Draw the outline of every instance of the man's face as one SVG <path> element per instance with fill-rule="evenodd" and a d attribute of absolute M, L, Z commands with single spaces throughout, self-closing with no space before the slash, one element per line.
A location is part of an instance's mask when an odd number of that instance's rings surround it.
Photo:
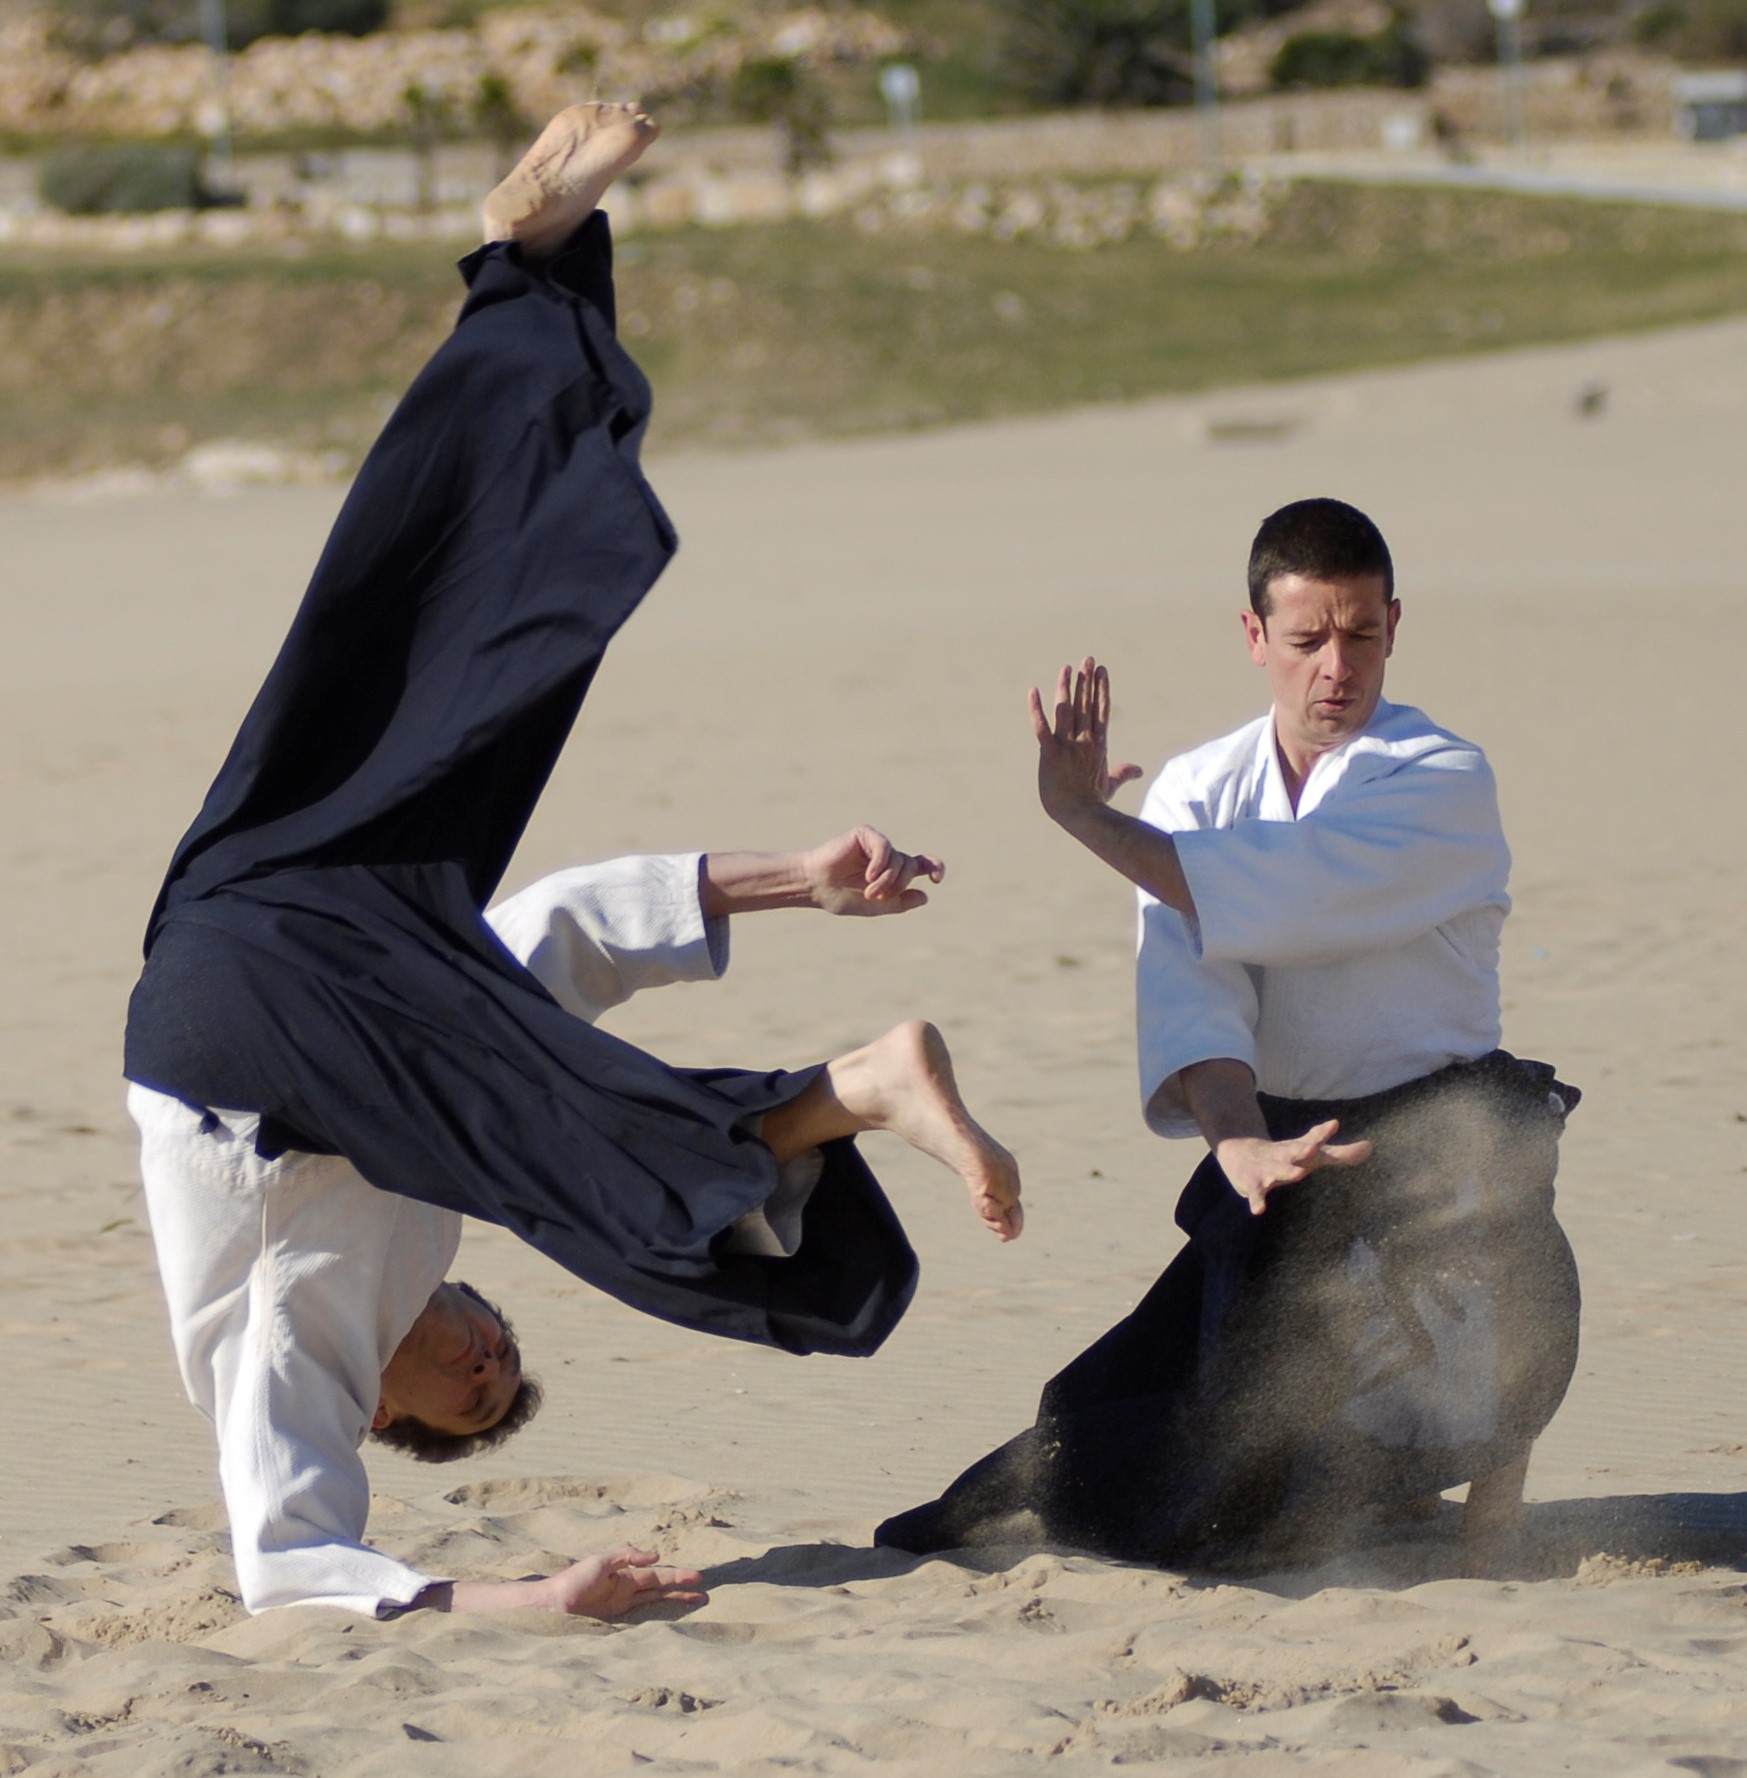
<path fill-rule="evenodd" d="M 1266 673 L 1274 701 L 1278 743 L 1287 763 L 1299 770 L 1364 727 L 1377 707 L 1400 613 L 1399 601 L 1387 599 L 1381 574 L 1323 581 L 1289 573 L 1270 582 L 1270 613 L 1264 621 L 1248 610 L 1242 614 L 1251 657 Z"/>
<path fill-rule="evenodd" d="M 521 1354 L 506 1329 L 489 1308 L 454 1283 L 440 1285 L 395 1352 L 383 1374 L 380 1402 L 373 1424 L 378 1429 L 397 1419 L 411 1417 L 440 1432 L 473 1435 L 496 1425 L 513 1401 L 521 1382 Z"/>

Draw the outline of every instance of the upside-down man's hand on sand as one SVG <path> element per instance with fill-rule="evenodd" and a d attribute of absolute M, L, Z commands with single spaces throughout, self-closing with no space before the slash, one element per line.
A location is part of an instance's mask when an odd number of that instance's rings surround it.
<path fill-rule="evenodd" d="M 707 1601 L 699 1570 L 662 1564 L 657 1554 L 627 1544 L 607 1554 L 585 1558 L 550 1576 L 517 1581 L 462 1581 L 432 1585 L 413 1602 L 417 1607 L 454 1612 L 533 1610 L 612 1621 L 642 1607 L 663 1604 L 700 1604 Z"/>

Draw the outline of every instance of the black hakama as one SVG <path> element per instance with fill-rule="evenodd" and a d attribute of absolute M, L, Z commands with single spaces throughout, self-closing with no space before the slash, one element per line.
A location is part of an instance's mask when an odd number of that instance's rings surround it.
<path fill-rule="evenodd" d="M 1135 1310 L 1045 1386 L 1035 1425 L 973 1466 L 937 1500 L 886 1521 L 875 1541 L 920 1554 L 1023 1532 L 1011 1515 L 1031 1512 L 1045 1539 L 1128 1559 L 1178 1565 L 1244 1565 L 1314 1549 L 1375 1511 L 1420 1500 L 1502 1467 L 1527 1449 L 1560 1404 L 1576 1363 L 1579 1299 L 1575 1261 L 1552 1208 L 1558 1137 L 1577 1094 L 1545 1067 L 1498 1052 L 1381 1094 L 1339 1103 L 1261 1099 L 1271 1134 L 1282 1140 L 1338 1116 L 1341 1140 L 1372 1139 L 1375 1155 L 1357 1168 L 1327 1168 L 1269 1195 L 1267 1213 L 1255 1218 L 1209 1155 L 1183 1190 L 1176 1216 L 1189 1241 Z"/>
<path fill-rule="evenodd" d="M 614 337 L 610 237 L 598 213 L 559 257 L 538 266 L 500 243 L 463 262 L 469 290 L 455 330 L 408 392 L 357 476 L 282 649 L 193 825 L 177 849 L 147 935 L 147 964 L 129 1009 L 126 1074 L 192 1105 L 261 1113 L 261 1149 L 343 1154 L 374 1186 L 504 1225 L 578 1276 L 635 1307 L 688 1327 L 802 1352 L 869 1353 L 898 1322 L 914 1290 L 917 1263 L 892 1209 L 850 1141 L 832 1143 L 805 1213 L 799 1253 L 782 1259 L 726 1252 L 722 1233 L 775 1190 L 777 1165 L 755 1133 L 759 1116 L 799 1095 L 817 1074 L 673 1069 L 564 1012 L 482 920 L 608 644 L 670 560 L 677 539 L 638 466 L 650 388 Z"/>

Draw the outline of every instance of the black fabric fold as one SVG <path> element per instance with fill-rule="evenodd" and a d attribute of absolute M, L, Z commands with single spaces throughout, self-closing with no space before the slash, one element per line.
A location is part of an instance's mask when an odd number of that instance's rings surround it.
<path fill-rule="evenodd" d="M 760 1116 L 804 1091 L 813 1074 L 674 1069 L 563 1012 L 482 919 L 609 645 L 668 563 L 678 540 L 637 462 L 651 391 L 613 334 L 610 235 L 598 214 L 559 257 L 539 266 L 499 243 L 463 262 L 468 291 L 454 332 L 408 391 L 355 480 L 281 651 L 194 823 L 177 848 L 147 931 L 145 968 L 130 1005 L 124 1065 L 128 1077 L 194 1105 L 260 1113 L 262 1149 L 344 1154 L 377 1187 L 496 1222 L 632 1306 L 701 1331 L 803 1351 L 871 1352 L 899 1320 L 915 1288 L 916 1262 L 895 1214 L 851 1143 L 830 1144 L 796 1257 L 778 1260 L 724 1253 L 722 1231 L 774 1189 L 775 1161 L 754 1134 Z"/>
<path fill-rule="evenodd" d="M 1261 1096 L 1271 1135 L 1285 1140 L 1336 1116 L 1342 1139 L 1371 1139 L 1374 1156 L 1353 1169 L 1325 1169 L 1271 1195 L 1266 1215 L 1254 1217 L 1210 1155 L 1183 1188 L 1176 1215 L 1189 1240 L 1135 1310 L 1045 1385 L 1034 1425 L 971 1467 L 938 1499 L 884 1522 L 875 1541 L 921 1554 L 998 1536 L 1020 1513 L 1034 1514 L 1033 1534 L 1128 1559 L 1190 1565 L 1244 1564 L 1314 1550 L 1375 1509 L 1422 1499 L 1504 1465 L 1539 1434 L 1558 1407 L 1575 1369 L 1580 1301 L 1575 1261 L 1553 1211 L 1558 1137 L 1579 1095 L 1543 1065 L 1498 1052 L 1361 1100 L 1311 1103 Z"/>

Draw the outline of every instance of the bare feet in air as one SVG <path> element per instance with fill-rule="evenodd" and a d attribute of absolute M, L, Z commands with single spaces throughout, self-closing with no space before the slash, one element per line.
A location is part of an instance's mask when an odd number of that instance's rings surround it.
<path fill-rule="evenodd" d="M 519 163 L 486 199 L 483 211 L 485 241 L 516 240 L 532 255 L 554 253 L 596 208 L 611 183 L 632 166 L 659 133 L 659 126 L 635 104 L 594 103 L 571 106 L 554 117 Z"/>
<path fill-rule="evenodd" d="M 896 1027 L 872 1043 L 831 1063 L 826 1073 L 838 1101 L 864 1128 L 890 1131 L 958 1173 L 967 1186 L 976 1215 L 1004 1242 L 1018 1238 L 1023 1226 L 1018 1167 L 1012 1155 L 975 1122 L 959 1093 L 946 1043 L 932 1023 L 913 1021 Z"/>

